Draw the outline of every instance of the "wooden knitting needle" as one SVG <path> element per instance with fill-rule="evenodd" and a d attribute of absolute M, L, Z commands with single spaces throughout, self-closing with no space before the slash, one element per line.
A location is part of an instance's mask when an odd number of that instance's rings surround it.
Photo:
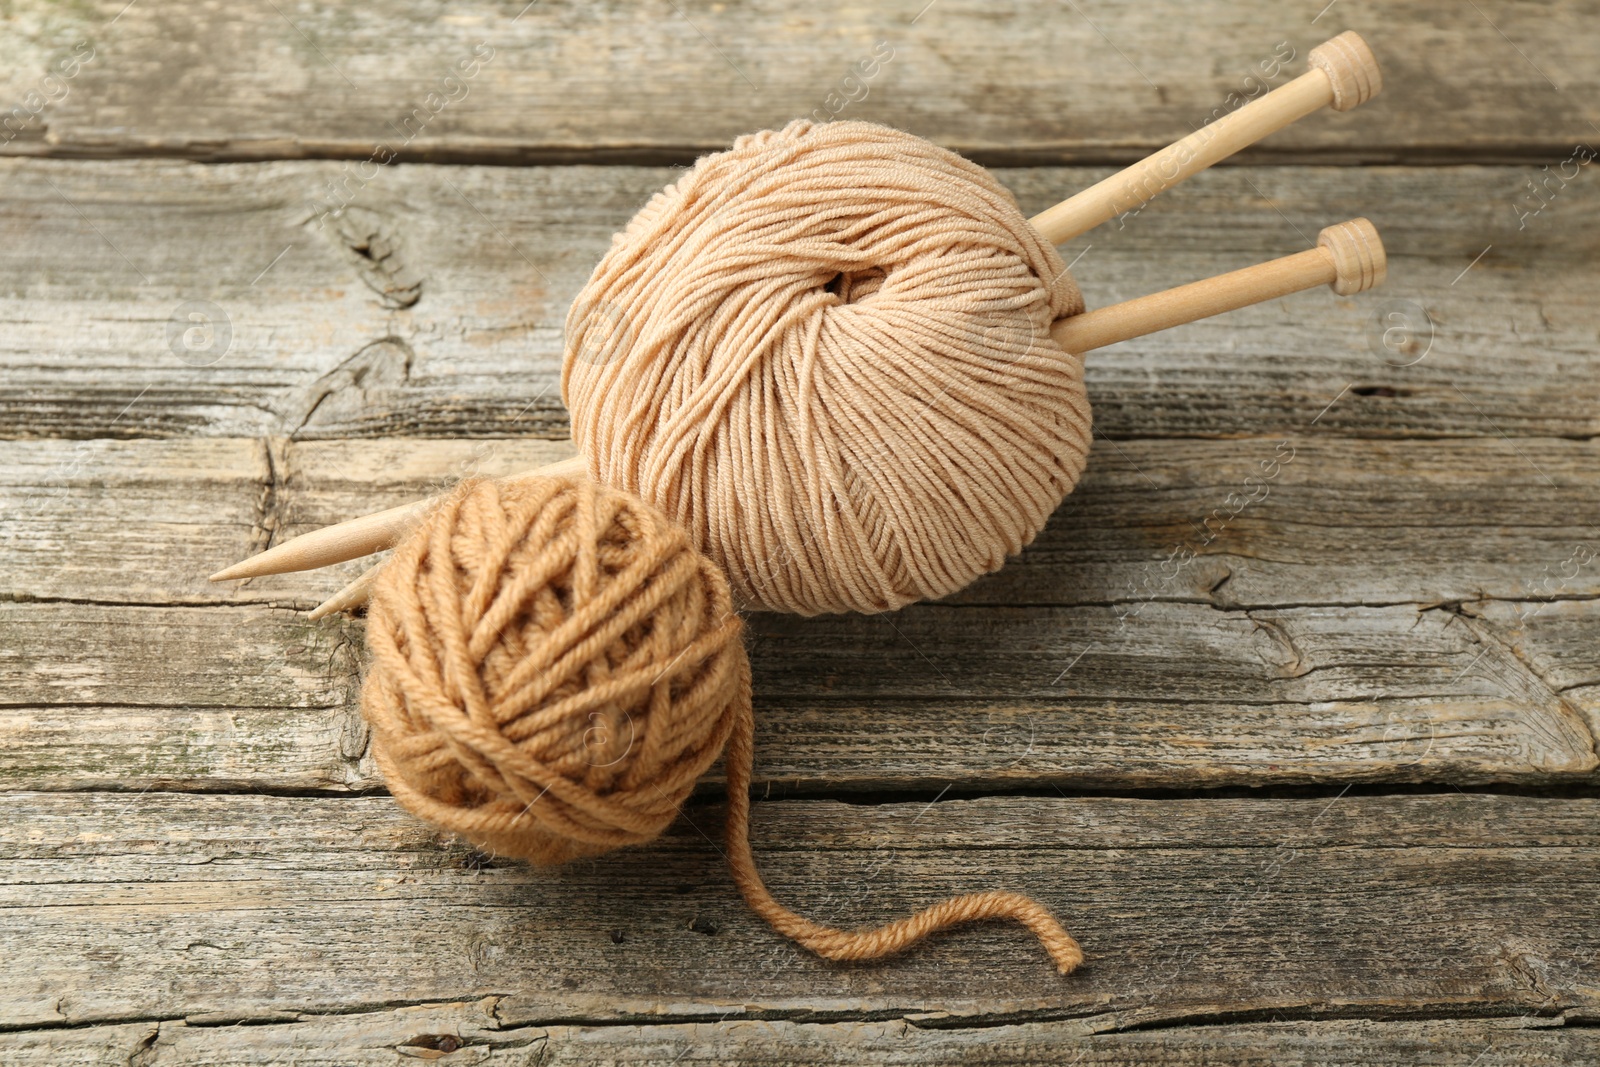
<path fill-rule="evenodd" d="M 1380 284 L 1386 277 L 1386 255 L 1375 227 L 1362 217 L 1322 229 L 1314 249 L 1059 320 L 1051 328 L 1051 337 L 1067 351 L 1080 354 L 1112 344 L 1326 284 L 1342 295 L 1356 294 Z"/>
<path fill-rule="evenodd" d="M 313 569 L 361 557 L 392 546 L 424 513 L 434 497 L 322 528 L 292 539 L 209 576 L 211 581 L 225 581 Z M 525 474 L 583 475 L 585 468 L 582 457 L 570 457 Z"/>
<path fill-rule="evenodd" d="M 372 584 L 386 560 L 373 565 L 352 581 L 308 613 L 308 619 L 314 621 L 341 611 L 352 611 L 366 604 Z"/>
<path fill-rule="evenodd" d="M 1061 244 L 1125 212 L 1136 210 L 1167 189 L 1278 130 L 1328 105 L 1341 113 L 1368 101 L 1382 89 L 1382 79 L 1375 57 L 1363 39 L 1355 32 L 1345 32 L 1312 49 L 1307 59 L 1312 69 L 1289 83 L 1204 126 L 1193 133 L 1030 219 L 1031 223 L 1052 243 Z"/>
<path fill-rule="evenodd" d="M 1386 257 L 1380 238 L 1369 220 L 1358 218 L 1323 229 L 1313 249 L 1057 321 L 1051 328 L 1052 338 L 1067 351 L 1080 355 L 1119 342 L 1326 284 L 1342 295 L 1358 293 L 1382 283 L 1386 275 Z M 211 576 L 215 581 L 318 568 L 390 547 L 425 513 L 429 499 L 307 533 Z M 377 569 L 376 565 L 312 611 L 315 618 L 362 605 Z M 517 475 L 583 474 L 585 467 L 580 456 Z"/>

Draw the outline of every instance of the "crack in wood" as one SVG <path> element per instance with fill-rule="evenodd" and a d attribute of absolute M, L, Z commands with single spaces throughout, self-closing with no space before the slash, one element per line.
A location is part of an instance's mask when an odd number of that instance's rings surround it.
<path fill-rule="evenodd" d="M 911 1004 L 876 1009 L 754 1008 L 745 1005 L 711 1006 L 700 1012 L 647 1013 L 531 1016 L 507 1023 L 499 1014 L 508 994 L 489 995 L 477 1004 L 469 1000 L 396 1000 L 303 1010 L 286 1009 L 258 1015 L 221 1011 L 198 1015 L 150 1018 L 109 1016 L 54 1024 L 0 1027 L 0 1034 L 52 1034 L 134 1025 L 154 1028 L 144 1046 L 154 1045 L 155 1028 L 168 1027 L 202 1031 L 227 1028 L 284 1029 L 361 1016 L 402 1015 L 413 1009 L 466 1009 L 482 1016 L 492 1033 L 514 1040 L 498 1046 L 511 1048 L 519 1037 L 528 1045 L 553 1029 L 578 1027 L 600 1030 L 621 1030 L 643 1026 L 688 1030 L 732 1023 L 783 1023 L 818 1026 L 897 1022 L 925 1032 L 978 1031 L 1017 1025 L 1067 1025 L 1083 1035 L 1143 1032 L 1253 1023 L 1367 1022 L 1381 1024 L 1499 1020 L 1525 1021 L 1530 1029 L 1591 1028 L 1600 1024 L 1541 988 L 1524 965 L 1508 959 L 1508 966 L 1550 1003 L 1535 1012 L 1512 1004 L 1487 1011 L 1469 1002 L 1408 1003 L 1404 1001 L 1346 1004 L 1328 1001 L 1281 1001 L 1247 1009 L 1216 1003 L 1103 1011 L 1042 1008 L 987 1012 L 981 1015 L 933 1011 Z M 394 1044 L 402 1045 L 432 1036 L 420 1034 Z"/>
<path fill-rule="evenodd" d="M 279 435 L 259 438 L 262 471 L 256 502 L 248 555 L 253 555 L 266 550 L 272 546 L 283 520 L 280 510 L 280 495 L 283 488 L 280 472 L 285 467 L 288 439 Z M 248 586 L 253 578 L 237 584 L 239 589 Z"/>

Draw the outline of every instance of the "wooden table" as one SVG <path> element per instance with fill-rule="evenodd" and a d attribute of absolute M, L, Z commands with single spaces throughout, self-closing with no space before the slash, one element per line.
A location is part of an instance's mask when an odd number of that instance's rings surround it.
<path fill-rule="evenodd" d="M 1600 140 L 1600 2 L 1407 0 L 1385 5 L 917 0 L 894 4 L 400 0 L 376 5 L 18 0 L 5 8 L 0 226 L 0 1061 L 9 1064 L 776 1063 L 1527 1063 L 1600 1059 L 1600 558 L 1600 171 L 1576 161 Z M 1367 214 L 1389 244 L 1388 286 L 1356 299 L 1318 291 L 1094 353 L 1088 373 L 1098 426 L 1089 476 L 1020 559 L 954 598 L 879 618 L 752 618 L 758 709 L 757 855 L 778 896 L 807 915 L 843 924 L 876 922 L 957 890 L 1012 886 L 1047 901 L 1086 945 L 1088 965 L 1064 980 L 1015 926 L 965 928 L 882 965 L 830 966 L 796 950 L 744 909 L 709 838 L 721 823 L 719 777 L 658 845 L 548 873 L 480 854 L 408 817 L 383 792 L 356 707 L 362 623 L 306 623 L 301 613 L 360 567 L 212 587 L 204 575 L 272 542 L 475 473 L 497 474 L 570 453 L 557 382 L 564 310 L 616 228 L 680 167 L 741 133 L 812 113 L 896 123 L 990 164 L 1032 213 L 1301 70 L 1309 47 L 1347 27 L 1367 34 L 1385 67 L 1386 93 L 1350 115 L 1323 114 L 1065 249 L 1093 306 L 1306 248 L 1326 223 Z"/>

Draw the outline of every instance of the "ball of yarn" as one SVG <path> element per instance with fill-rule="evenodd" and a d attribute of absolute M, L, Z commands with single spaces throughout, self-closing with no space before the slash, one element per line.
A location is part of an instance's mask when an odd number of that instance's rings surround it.
<path fill-rule="evenodd" d="M 393 795 L 412 812 L 496 853 L 553 863 L 649 841 L 674 820 L 700 774 L 727 748 L 726 856 L 734 882 L 751 908 L 783 935 L 830 959 L 855 960 L 888 956 L 946 927 L 977 920 L 1006 918 L 1028 926 L 1065 974 L 1083 959 L 1079 947 L 1044 906 L 1015 892 L 992 891 L 953 897 L 881 927 L 850 932 L 811 922 L 777 903 L 759 877 L 748 836 L 754 736 L 750 673 L 727 581 L 660 511 L 632 496 L 583 478 L 537 476 L 497 482 L 472 482 L 440 503 L 399 546 L 374 580 L 366 634 L 372 660 L 362 693 L 362 710 L 372 729 L 372 750 Z"/>
<path fill-rule="evenodd" d="M 446 499 L 378 573 L 368 613 L 368 644 L 374 659 L 361 695 L 374 755 L 392 792 L 407 809 L 492 851 L 549 863 L 650 840 L 672 821 L 694 784 L 725 746 L 747 664 L 726 580 L 657 509 L 587 479 L 532 478 L 471 484 Z"/>
<path fill-rule="evenodd" d="M 1082 473 L 1092 433 L 1080 359 L 1062 350 L 1048 335 L 1053 320 L 1083 311 L 1080 293 L 1055 249 L 1024 218 L 1010 193 L 982 168 L 915 136 L 865 122 L 799 123 L 739 139 L 729 151 L 709 156 L 651 200 L 613 243 L 569 312 L 562 386 L 576 440 L 597 479 L 642 496 L 688 530 L 695 543 L 725 570 L 740 604 L 803 614 L 885 611 L 961 589 L 1030 542 Z"/>

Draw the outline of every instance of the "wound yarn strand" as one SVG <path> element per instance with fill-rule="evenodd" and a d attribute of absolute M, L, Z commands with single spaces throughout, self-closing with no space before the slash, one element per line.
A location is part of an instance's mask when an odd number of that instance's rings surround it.
<path fill-rule="evenodd" d="M 727 574 L 740 605 L 804 614 L 886 611 L 961 589 L 1028 545 L 1082 474 L 1092 433 L 1081 360 L 1050 338 L 1053 321 L 1083 311 L 1082 297 L 1055 248 L 1025 219 L 1011 194 L 985 169 L 911 134 L 864 122 L 799 123 L 741 138 L 726 152 L 710 155 L 652 199 L 614 242 L 571 307 L 562 385 L 574 436 L 593 477 L 659 506 Z"/>

